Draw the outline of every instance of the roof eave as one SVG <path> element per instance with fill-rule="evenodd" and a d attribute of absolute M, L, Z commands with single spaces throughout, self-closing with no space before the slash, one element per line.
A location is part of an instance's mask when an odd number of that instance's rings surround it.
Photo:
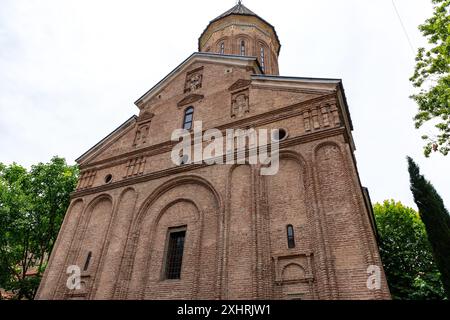
<path fill-rule="evenodd" d="M 230 13 L 230 14 L 211 20 L 207 26 L 202 33 L 198 40 L 198 49 L 200 52 L 201 48 L 201 40 L 204 35 L 210 26 L 214 23 L 222 19 L 224 19 L 228 17 L 233 15 L 240 16 L 244 16 L 253 17 L 257 18 L 269 26 L 272 30 L 279 45 L 279 47 L 277 51 L 277 55 L 279 55 L 282 47 L 281 43 L 275 28 L 274 26 L 262 18 L 257 15 L 246 14 L 242 14 Z"/>
<path fill-rule="evenodd" d="M 166 76 L 137 100 L 135 101 L 135 105 L 140 109 L 142 109 L 142 105 L 144 101 L 149 99 L 148 97 L 158 91 L 163 87 L 163 84 L 185 67 L 188 62 L 196 57 L 213 58 L 232 59 L 241 60 L 245 60 L 254 63 L 258 70 L 261 74 L 263 73 L 262 69 L 256 57 L 246 56 L 230 55 L 226 55 L 211 53 L 200 52 L 196 52 L 192 54 L 180 64 Z"/>
<path fill-rule="evenodd" d="M 74 161 L 78 164 L 79 164 L 89 157 L 89 155 L 95 151 L 100 149 L 102 145 L 103 145 L 116 134 L 120 132 L 123 129 L 132 123 L 132 122 L 137 121 L 138 117 L 135 115 L 133 115 L 113 131 L 105 137 L 99 142 L 89 149 Z"/>

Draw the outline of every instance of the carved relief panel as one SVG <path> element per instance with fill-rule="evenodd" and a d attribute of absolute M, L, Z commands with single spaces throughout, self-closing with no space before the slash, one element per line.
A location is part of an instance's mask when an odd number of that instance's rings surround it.
<path fill-rule="evenodd" d="M 237 118 L 245 116 L 246 114 L 250 112 L 249 93 L 249 87 L 251 83 L 251 80 L 239 79 L 228 89 L 231 93 L 231 118 Z"/>
<path fill-rule="evenodd" d="M 147 145 L 150 126 L 151 121 L 154 116 L 155 115 L 151 113 L 146 111 L 138 118 L 137 122 L 137 126 L 135 136 L 133 143 L 134 148 L 135 147 L 139 147 L 145 145 L 146 143 Z"/>
<path fill-rule="evenodd" d="M 192 93 L 201 88 L 202 88 L 203 76 L 203 67 L 201 67 L 187 73 L 186 78 L 184 93 Z"/>
<path fill-rule="evenodd" d="M 232 94 L 231 111 L 231 117 L 233 118 L 237 118 L 245 116 L 246 114 L 250 112 L 249 105 L 249 91 L 248 89 Z"/>

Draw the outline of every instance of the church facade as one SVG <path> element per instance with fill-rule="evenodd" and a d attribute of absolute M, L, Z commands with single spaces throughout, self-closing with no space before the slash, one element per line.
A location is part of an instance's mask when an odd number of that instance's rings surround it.
<path fill-rule="evenodd" d="M 355 147 L 352 135 L 352 124 L 341 80 L 285 77 L 279 76 L 278 59 L 281 45 L 274 27 L 240 3 L 211 22 L 199 38 L 199 49 L 135 102 L 140 114 L 131 118 L 77 160 L 81 170 L 77 189 L 72 195 L 71 202 L 37 294 L 37 299 L 377 299 L 390 299 L 377 245 L 376 232 L 368 191 L 361 185 L 354 155 Z M 261 175 L 262 164 L 241 163 L 208 165 L 183 159 L 177 164 L 170 158 L 176 142 L 170 138 L 175 129 L 184 129 L 192 133 L 194 121 L 201 121 L 204 131 L 213 128 L 224 133 L 230 129 L 268 129 L 278 133 L 269 137 L 279 142 L 279 169 L 276 175 Z M 193 138 L 192 149 L 199 142 Z"/>

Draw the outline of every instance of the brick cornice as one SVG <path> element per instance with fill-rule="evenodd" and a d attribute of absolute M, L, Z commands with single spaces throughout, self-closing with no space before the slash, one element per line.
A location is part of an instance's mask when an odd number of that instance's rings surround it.
<path fill-rule="evenodd" d="M 305 107 L 318 103 L 332 99 L 336 99 L 336 93 L 332 93 L 327 95 L 326 95 L 274 110 L 251 117 L 231 122 L 217 127 L 217 129 L 225 133 L 226 129 L 234 128 L 232 129 L 251 127 L 259 127 L 267 124 L 301 115 L 304 111 Z M 125 163 L 130 157 L 141 156 L 152 156 L 168 152 L 179 142 L 167 141 L 162 143 L 155 145 L 139 149 L 95 162 L 84 165 L 80 165 L 80 169 L 83 170 L 105 168 L 111 167 Z"/>
<path fill-rule="evenodd" d="M 129 178 L 113 183 L 92 188 L 73 192 L 71 195 L 71 199 L 77 198 L 92 194 L 98 193 L 144 182 L 161 178 L 202 168 L 208 167 L 208 164 L 202 163 L 204 164 L 194 164 L 177 167 L 150 173 L 135 177 Z M 338 128 L 328 129 L 291 138 L 280 142 L 280 150 L 296 145 L 314 141 L 346 133 L 345 127 L 340 127 Z M 236 157 L 238 152 L 235 149 L 234 156 Z"/>

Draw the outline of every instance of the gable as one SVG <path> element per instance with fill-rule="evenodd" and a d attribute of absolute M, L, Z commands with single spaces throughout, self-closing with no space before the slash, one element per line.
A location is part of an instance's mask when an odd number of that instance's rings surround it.
<path fill-rule="evenodd" d="M 138 116 L 132 116 L 126 121 L 111 133 L 90 149 L 75 161 L 81 166 L 108 158 L 114 155 L 124 153 L 131 150 L 132 146 L 132 141 L 134 138 L 134 129 L 138 120 Z M 131 141 L 131 143 L 127 143 Z"/>
<path fill-rule="evenodd" d="M 188 74 L 197 70 L 193 70 L 192 65 L 197 64 L 219 64 L 240 67 L 246 67 L 251 69 L 253 74 L 262 74 L 261 68 L 258 61 L 255 57 L 224 55 L 209 53 L 198 52 L 193 54 L 189 57 L 158 83 L 135 102 L 135 105 L 141 110 L 147 107 L 147 105 L 155 102 L 161 93 L 174 79 L 187 72 Z"/>

